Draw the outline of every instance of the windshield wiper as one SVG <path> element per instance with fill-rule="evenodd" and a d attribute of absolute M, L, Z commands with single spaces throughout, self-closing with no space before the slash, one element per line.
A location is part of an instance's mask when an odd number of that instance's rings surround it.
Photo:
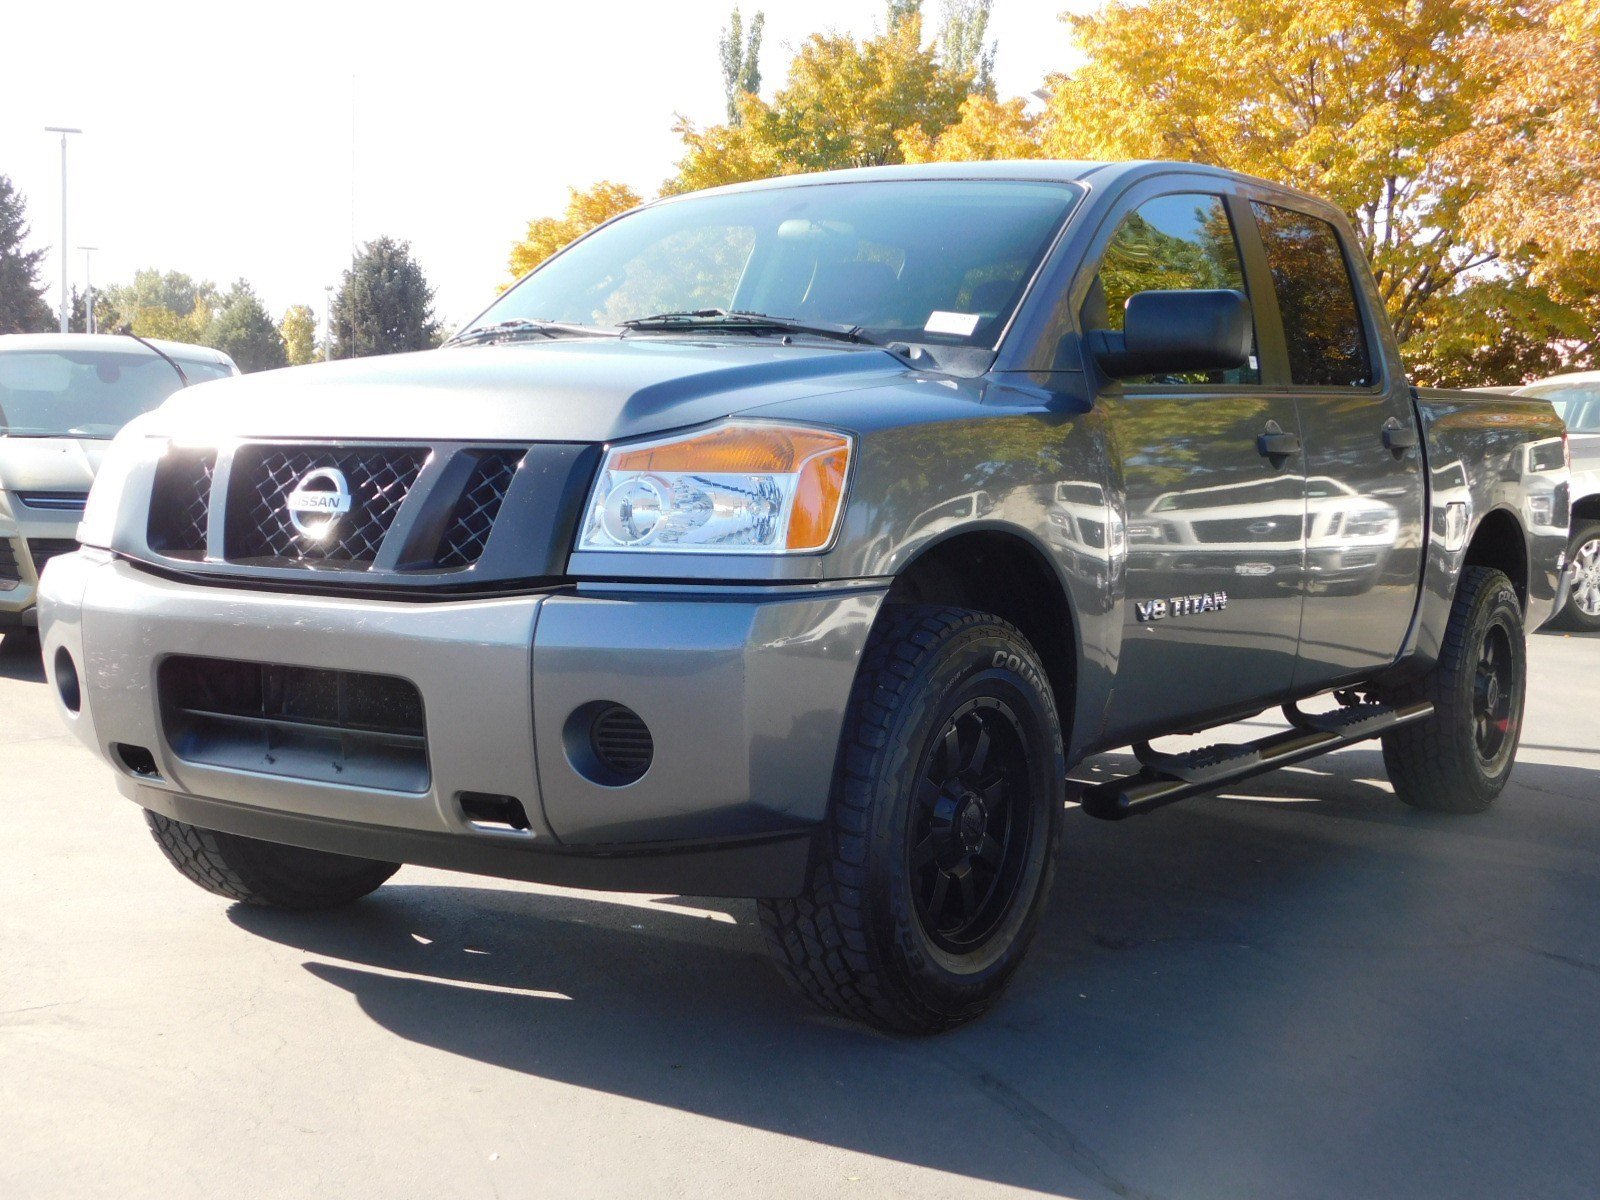
<path fill-rule="evenodd" d="M 446 341 L 445 345 L 467 345 L 495 341 L 515 340 L 525 335 L 534 335 L 556 338 L 567 336 L 619 336 L 607 330 L 579 324 L 538 319 L 514 318 L 491 325 L 473 328 L 457 334 Z"/>
<path fill-rule="evenodd" d="M 777 332 L 809 335 L 869 345 L 880 345 L 877 341 L 866 335 L 858 325 L 801 321 L 793 318 L 740 310 L 707 309 L 661 313 L 620 322 L 625 329 L 636 331 L 664 332 L 715 329 L 756 332 Z"/>

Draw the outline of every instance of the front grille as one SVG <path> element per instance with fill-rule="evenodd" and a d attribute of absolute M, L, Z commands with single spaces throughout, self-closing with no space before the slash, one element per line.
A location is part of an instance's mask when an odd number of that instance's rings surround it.
<path fill-rule="evenodd" d="M 426 448 L 351 448 L 254 445 L 239 449 L 233 460 L 226 556 L 231 561 L 269 565 L 319 565 L 366 570 L 374 561 L 401 505 L 417 479 L 428 456 Z M 341 471 L 350 488 L 351 510 L 334 522 L 328 535 L 318 539 L 306 538 L 293 526 L 287 505 L 289 495 L 309 472 L 327 468 Z"/>
<path fill-rule="evenodd" d="M 13 590 L 20 581 L 20 571 L 17 554 L 11 540 L 0 539 L 0 590 Z"/>
<path fill-rule="evenodd" d="M 78 543 L 71 539 L 29 539 L 27 543 L 30 556 L 33 561 L 36 576 L 42 576 L 47 563 L 56 556 L 73 552 L 78 549 Z"/>
<path fill-rule="evenodd" d="M 285 777 L 404 792 L 424 793 L 430 785 L 422 699 L 414 683 L 393 676 L 190 656 L 174 656 L 163 661 L 157 677 L 165 735 L 179 757 L 192 762 Z"/>
<path fill-rule="evenodd" d="M 82 512 L 86 506 L 87 493 L 72 491 L 23 491 L 16 494 L 21 503 L 28 508 L 44 511 Z"/>
<path fill-rule="evenodd" d="M 158 467 L 154 483 L 148 525 L 148 538 L 151 548 L 170 557 L 199 560 L 205 556 L 216 458 L 215 451 L 177 451 L 164 457 Z"/>
<path fill-rule="evenodd" d="M 481 557 L 514 475 L 525 455 L 525 450 L 479 451 L 471 474 L 442 537 L 434 564 L 441 568 L 458 568 L 473 564 Z"/>
<path fill-rule="evenodd" d="M 1194 528 L 1196 540 L 1202 543 L 1290 542 L 1299 540 L 1303 535 L 1303 521 L 1301 517 L 1280 517 L 1234 518 L 1195 521 Z"/>

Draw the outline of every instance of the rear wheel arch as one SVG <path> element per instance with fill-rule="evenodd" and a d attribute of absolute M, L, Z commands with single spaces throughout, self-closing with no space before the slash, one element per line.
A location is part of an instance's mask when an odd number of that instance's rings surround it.
<path fill-rule="evenodd" d="M 1571 525 L 1574 530 L 1581 521 L 1600 521 L 1600 494 L 1593 494 L 1576 499 L 1571 506 Z"/>
<path fill-rule="evenodd" d="M 1468 544 L 1462 566 L 1463 571 L 1469 567 L 1486 567 L 1500 571 L 1510 580 L 1522 607 L 1526 610 L 1528 598 L 1529 564 L 1527 539 L 1518 518 L 1508 509 L 1496 508 L 1486 513 L 1479 522 Z"/>

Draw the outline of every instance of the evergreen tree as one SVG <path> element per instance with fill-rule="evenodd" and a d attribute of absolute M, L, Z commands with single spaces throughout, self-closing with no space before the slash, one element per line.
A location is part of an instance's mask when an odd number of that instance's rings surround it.
<path fill-rule="evenodd" d="M 434 292 L 413 256 L 408 242 L 382 236 L 362 246 L 351 268 L 346 270 L 331 307 L 335 358 L 356 357 L 434 348 L 440 341 L 440 327 L 433 311 Z"/>
<path fill-rule="evenodd" d="M 25 198 L 16 191 L 9 177 L 0 174 L 0 333 L 43 332 L 56 327 L 55 319 L 44 297 L 44 286 L 39 279 L 39 271 L 46 253 L 44 249 L 28 251 L 23 248 L 28 235 Z"/>
<path fill-rule="evenodd" d="M 205 332 L 205 343 L 228 354 L 244 373 L 287 366 L 284 341 L 271 317 L 246 280 L 238 279 L 223 297 Z"/>

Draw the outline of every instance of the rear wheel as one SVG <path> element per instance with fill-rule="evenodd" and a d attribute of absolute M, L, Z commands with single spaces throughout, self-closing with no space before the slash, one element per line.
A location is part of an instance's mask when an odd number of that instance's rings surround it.
<path fill-rule="evenodd" d="M 201 828 L 146 810 L 145 818 L 157 844 L 174 867 L 190 881 L 215 895 L 257 906 L 306 911 L 323 910 L 347 904 L 372 892 L 398 870 L 398 864 L 352 857 L 284 845 Z"/>
<path fill-rule="evenodd" d="M 889 611 L 869 644 L 850 704 L 833 792 L 832 818 L 805 894 L 798 899 L 761 902 L 762 926 L 779 968 L 796 988 L 823 1009 L 895 1032 L 930 1034 L 969 1020 L 992 1006 L 1020 964 L 1049 891 L 1063 805 L 1065 770 L 1059 727 L 1049 686 L 1034 650 L 1014 627 L 990 615 L 949 608 L 909 606 Z"/>
<path fill-rule="evenodd" d="M 1572 584 L 1567 602 L 1549 623 L 1549 628 L 1583 632 L 1600 632 L 1600 522 L 1591 521 L 1578 524 L 1569 543 L 1567 556 L 1572 565 Z"/>
<path fill-rule="evenodd" d="M 1471 566 L 1463 572 L 1438 662 L 1409 698 L 1431 700 L 1436 708 L 1429 719 L 1403 726 L 1383 738 L 1384 761 L 1398 798 L 1414 808 L 1442 813 L 1474 813 L 1486 810 L 1502 791 L 1510 775 L 1520 737 L 1526 688 L 1526 645 L 1520 604 L 1510 580 L 1498 570 Z"/>

